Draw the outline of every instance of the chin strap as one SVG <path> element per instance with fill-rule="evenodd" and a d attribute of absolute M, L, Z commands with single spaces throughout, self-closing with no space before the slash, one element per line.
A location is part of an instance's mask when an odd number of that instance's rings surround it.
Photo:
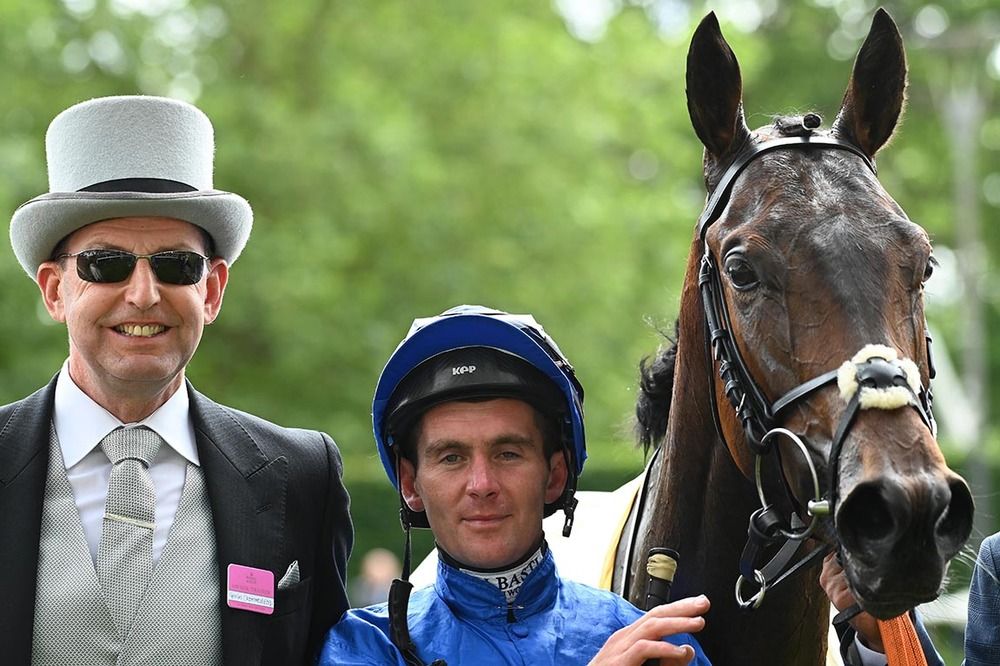
<path fill-rule="evenodd" d="M 401 577 L 393 580 L 390 587 L 387 608 L 389 623 L 389 636 L 392 643 L 396 647 L 407 666 L 426 666 L 417 654 L 415 646 L 410 636 L 408 625 L 408 605 L 413 586 L 409 581 L 412 561 L 411 526 L 410 514 L 400 488 L 399 492 L 400 504 L 400 520 L 405 536 L 403 563 Z M 430 666 L 448 666 L 444 660 L 438 659 L 431 662 Z M 400 459 L 397 451 L 396 470 L 400 469 Z"/>
<path fill-rule="evenodd" d="M 575 497 L 573 490 L 567 490 L 564 499 L 563 509 L 565 517 L 562 533 L 562 537 L 569 537 L 574 523 L 574 516 L 578 501 Z"/>
<path fill-rule="evenodd" d="M 410 636 L 408 626 L 408 604 L 413 585 L 408 581 L 411 565 L 411 540 L 409 524 L 404 522 L 405 540 L 405 547 L 402 577 L 394 580 L 390 587 L 388 602 L 389 633 L 391 641 L 400 653 L 407 666 L 426 666 L 417 654 L 415 646 Z M 431 662 L 430 666 L 447 666 L 444 660 L 438 659 Z"/>
<path fill-rule="evenodd" d="M 413 587 L 408 580 L 397 578 L 391 583 L 388 601 L 388 611 L 390 639 L 400 653 L 405 663 L 409 666 L 423 666 L 423 663 L 416 654 L 414 645 L 408 631 L 407 614 L 409 597 Z"/>

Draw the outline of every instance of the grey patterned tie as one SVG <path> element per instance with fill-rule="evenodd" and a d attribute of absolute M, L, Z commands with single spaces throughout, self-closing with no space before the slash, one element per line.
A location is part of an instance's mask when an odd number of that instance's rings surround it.
<path fill-rule="evenodd" d="M 153 568 L 152 549 L 155 514 L 155 490 L 147 468 L 156 456 L 162 442 L 159 435 L 145 427 L 115 429 L 101 441 L 101 446 L 113 465 L 109 480 L 102 531 L 99 543 L 96 565 L 98 577 L 109 609 L 121 636 L 126 638 L 146 588 Z"/>

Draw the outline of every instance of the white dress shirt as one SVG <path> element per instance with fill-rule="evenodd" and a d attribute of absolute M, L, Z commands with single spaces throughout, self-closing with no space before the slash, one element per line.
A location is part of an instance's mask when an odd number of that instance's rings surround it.
<path fill-rule="evenodd" d="M 859 636 L 855 636 L 855 644 L 857 648 L 859 657 L 861 661 L 861 666 L 887 666 L 887 659 L 885 654 L 877 652 L 865 646 L 861 641 Z"/>
<path fill-rule="evenodd" d="M 56 386 L 53 423 L 61 446 L 63 459 L 92 558 L 96 560 L 112 464 L 98 444 L 115 427 L 143 425 L 157 432 L 167 445 L 161 447 L 149 470 L 156 492 L 155 523 L 152 555 L 155 564 L 162 552 L 179 503 L 188 462 L 199 465 L 193 425 L 189 413 L 189 397 L 184 384 L 159 408 L 147 418 L 135 424 L 124 424 L 84 393 L 69 376 L 68 362 L 63 365 Z"/>

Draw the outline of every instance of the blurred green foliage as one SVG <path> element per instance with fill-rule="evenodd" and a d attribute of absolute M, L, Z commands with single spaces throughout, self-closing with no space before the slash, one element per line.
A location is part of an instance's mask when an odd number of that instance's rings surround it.
<path fill-rule="evenodd" d="M 376 544 L 396 548 L 395 498 L 383 480 L 370 435 L 370 399 L 380 368 L 413 319 L 465 301 L 535 314 L 574 362 L 585 386 L 591 458 L 584 487 L 611 487 L 640 469 L 643 456 L 632 447 L 629 421 L 639 358 L 653 353 L 676 315 L 683 266 L 703 197 L 700 147 L 687 118 L 683 78 L 687 43 L 696 21 L 714 6 L 743 68 L 746 113 L 752 127 L 767 123 L 772 114 L 816 110 L 832 121 L 875 5 L 866 0 L 684 2 L 677 0 L 439 2 L 298 0 L 287 3 L 240 0 L 75 0 L 27 2 L 0 0 L 0 208 L 9 210 L 47 189 L 43 137 L 49 119 L 70 104 L 94 96 L 137 93 L 176 95 L 196 102 L 215 122 L 217 141 L 216 186 L 246 195 L 257 216 L 251 242 L 233 269 L 222 318 L 207 331 L 189 374 L 201 391 L 228 404 L 286 424 L 328 430 L 344 450 L 348 486 L 354 491 L 359 553 Z M 881 179 L 897 201 L 945 247 L 956 242 L 949 145 L 940 97 L 951 87 L 969 82 L 996 104 L 1000 12 L 990 0 L 964 0 L 941 7 L 911 0 L 885 2 L 905 35 L 911 71 L 908 111 L 896 139 L 879 159 Z M 0 258 L 0 403 L 18 399 L 46 382 L 66 356 L 65 330 L 47 319 L 36 291 L 8 250 Z M 998 324 L 994 264 L 1000 245 L 1000 121 L 992 105 L 978 134 L 977 195 L 982 212 L 987 331 Z M 928 314 L 943 333 L 938 354 L 963 343 L 954 288 Z M 992 426 L 982 445 L 996 465 L 1000 446 Z M 989 349 L 989 377 L 1000 371 L 1000 349 Z M 990 386 L 989 405 L 996 411 L 1000 386 Z M 998 516 L 992 496 L 979 506 Z M 947 455 L 962 460 L 943 438 Z"/>

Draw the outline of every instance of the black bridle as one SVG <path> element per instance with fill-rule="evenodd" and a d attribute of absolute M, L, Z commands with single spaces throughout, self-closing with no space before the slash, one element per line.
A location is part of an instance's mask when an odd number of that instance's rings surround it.
<path fill-rule="evenodd" d="M 709 227 L 722 216 L 729 203 L 736 180 L 753 161 L 762 155 L 777 150 L 842 150 L 858 156 L 874 176 L 878 172 L 870 157 L 853 144 L 830 136 L 818 136 L 811 132 L 821 124 L 818 116 L 808 113 L 803 119 L 802 134 L 756 143 L 747 148 L 722 176 L 698 221 L 697 229 L 704 250 L 699 272 L 699 283 L 707 332 L 706 346 L 717 365 L 723 391 L 741 423 L 747 444 L 756 458 L 756 483 L 762 507 L 751 515 L 747 541 L 740 564 L 740 574 L 736 586 L 737 601 L 745 609 L 758 608 L 767 590 L 814 562 L 835 547 L 829 544 L 820 545 L 792 563 L 803 542 L 813 533 L 818 517 L 835 514 L 841 449 L 860 407 L 861 390 L 856 391 L 843 413 L 833 438 L 828 463 L 830 474 L 825 497 L 821 495 L 819 478 L 808 451 L 800 436 L 781 427 L 786 410 L 837 380 L 838 369 L 833 369 L 795 387 L 773 402 L 769 401 L 758 383 L 754 380 L 734 338 L 717 265 L 706 239 Z M 812 520 L 806 525 L 794 511 L 787 521 L 764 497 L 760 468 L 761 459 L 777 448 L 775 442 L 779 436 L 794 441 L 810 468 L 814 495 L 806 509 Z M 912 398 L 910 402 L 932 433 L 937 432 L 931 410 L 932 395 L 928 386 L 915 393 L 906 380 L 906 375 L 899 364 L 890 359 L 872 358 L 857 364 L 856 377 L 861 386 L 877 389 L 904 386 Z M 744 600 L 742 591 L 744 580 L 754 580 L 759 590 L 748 600 Z M 714 418 L 720 439 L 726 441 L 720 422 L 713 385 L 711 392 Z M 929 376 L 935 376 L 930 353 L 931 337 L 924 325 Z M 778 469 L 788 497 L 795 501 L 783 472 Z M 778 551 L 768 561 L 765 552 Z"/>

